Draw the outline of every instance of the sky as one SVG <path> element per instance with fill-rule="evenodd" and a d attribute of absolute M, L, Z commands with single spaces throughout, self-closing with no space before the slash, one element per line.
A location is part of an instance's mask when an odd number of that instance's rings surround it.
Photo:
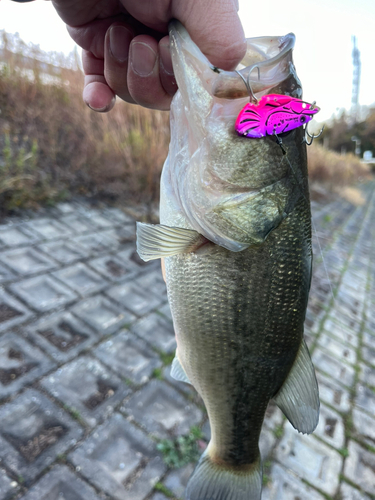
<path fill-rule="evenodd" d="M 375 104 L 375 0 L 288 0 L 283 3 L 279 0 L 265 0 L 258 2 L 247 0 L 239 0 L 239 12 L 247 37 L 284 35 L 292 31 L 296 36 L 294 59 L 298 75 L 302 82 L 305 101 L 315 101 L 321 110 L 317 117 L 318 121 L 329 119 L 332 114 L 343 108 L 350 109 L 352 88 L 352 35 L 356 35 L 362 63 L 359 103 L 363 105 Z M 64 25 L 55 12 L 50 2 L 42 0 L 21 4 L 7 0 L 0 0 L 0 28 L 10 33 L 18 32 L 25 42 L 39 44 L 42 50 L 69 53 L 76 46 L 69 36 Z"/>

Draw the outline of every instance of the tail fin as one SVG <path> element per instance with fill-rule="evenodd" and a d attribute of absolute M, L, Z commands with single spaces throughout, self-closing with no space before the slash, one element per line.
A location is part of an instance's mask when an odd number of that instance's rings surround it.
<path fill-rule="evenodd" d="M 256 462 L 247 468 L 242 467 L 237 470 L 233 468 L 226 468 L 225 465 L 218 465 L 213 462 L 206 450 L 202 456 L 196 467 L 194 472 L 189 481 L 186 490 L 186 500 L 260 500 L 262 487 L 262 468 L 260 456 Z"/>

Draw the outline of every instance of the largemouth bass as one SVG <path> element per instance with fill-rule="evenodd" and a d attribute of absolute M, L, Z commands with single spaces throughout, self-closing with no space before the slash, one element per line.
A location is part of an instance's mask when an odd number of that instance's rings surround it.
<path fill-rule="evenodd" d="M 299 432 L 311 433 L 318 423 L 319 407 L 318 387 L 309 353 L 303 338 L 303 327 L 311 277 L 312 250 L 311 245 L 311 224 L 304 131 L 299 127 L 282 138 L 285 155 L 273 137 L 250 139 L 236 134 L 234 126 L 238 114 L 249 99 L 245 86 L 239 75 L 213 67 L 193 42 L 182 25 L 174 21 L 170 28 L 172 60 L 179 89 L 173 100 L 171 111 L 171 140 L 169 154 L 163 169 L 161 185 L 160 225 L 138 224 L 138 253 L 145 260 L 164 258 L 166 281 L 178 346 L 171 375 L 193 385 L 205 403 L 210 421 L 212 438 L 187 485 L 186 496 L 187 500 L 257 500 L 261 497 L 262 471 L 258 442 L 267 405 L 272 398 Z M 240 70 L 246 79 L 251 65 L 257 62 L 260 70 L 259 79 L 249 81 L 258 96 L 266 94 L 285 94 L 301 98 L 301 87 L 292 62 L 293 34 L 282 37 L 247 39 L 248 49 Z"/>

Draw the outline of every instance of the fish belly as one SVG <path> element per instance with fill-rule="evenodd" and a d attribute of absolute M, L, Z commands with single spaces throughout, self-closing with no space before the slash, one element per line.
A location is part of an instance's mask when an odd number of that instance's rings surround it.
<path fill-rule="evenodd" d="M 304 320 L 310 283 L 311 261 L 310 213 L 305 199 L 301 199 L 292 213 L 269 236 L 264 243 L 239 252 L 232 252 L 213 244 L 209 251 L 172 256 L 165 259 L 166 279 L 176 334 L 179 358 L 191 382 L 201 396 L 206 406 L 210 420 L 212 437 L 209 449 L 210 454 L 216 461 L 235 466 L 250 464 L 259 458 L 258 440 L 266 408 L 269 401 L 281 387 L 293 364 L 302 341 Z"/>

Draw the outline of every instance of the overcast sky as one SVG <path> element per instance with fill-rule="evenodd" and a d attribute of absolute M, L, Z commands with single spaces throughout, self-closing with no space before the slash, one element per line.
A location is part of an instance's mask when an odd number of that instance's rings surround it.
<path fill-rule="evenodd" d="M 298 74 L 302 82 L 304 91 L 304 99 L 316 102 L 322 108 L 317 118 L 321 120 L 329 118 L 336 110 L 343 107 L 350 108 L 352 87 L 352 47 L 351 36 L 356 34 L 361 55 L 362 67 L 359 103 L 369 105 L 375 103 L 375 0 L 289 0 L 285 2 L 278 0 L 264 0 L 260 2 L 248 0 L 240 0 L 240 14 L 245 30 L 246 36 L 283 35 L 293 31 L 296 35 L 296 43 L 294 58 Z M 24 4 L 19 4 L 10 0 L 0 0 L 0 28 L 10 33 L 18 32 L 24 41 L 39 44 L 44 51 L 58 51 L 68 53 L 74 48 L 74 44 L 67 33 L 64 25 L 58 17 L 50 2 L 40 0 Z"/>

